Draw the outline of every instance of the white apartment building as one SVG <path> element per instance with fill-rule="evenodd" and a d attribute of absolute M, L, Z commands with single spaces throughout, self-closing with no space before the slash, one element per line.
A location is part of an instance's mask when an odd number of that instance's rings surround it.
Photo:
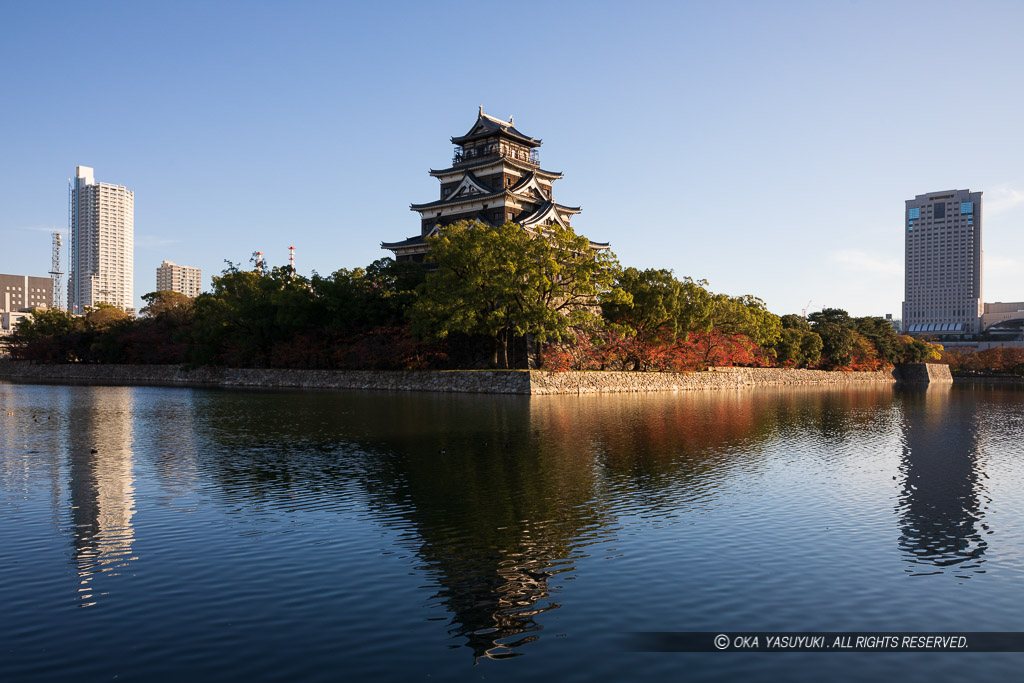
<path fill-rule="evenodd" d="M 982 297 L 982 193 L 968 190 L 950 190 L 919 195 L 905 202 L 905 297 L 902 314 L 904 331 L 914 334 L 973 334 L 980 333 L 984 308 Z"/>
<path fill-rule="evenodd" d="M 200 294 L 202 286 L 201 268 L 184 266 L 164 260 L 156 271 L 156 291 L 164 290 L 178 292 L 194 298 Z"/>
<path fill-rule="evenodd" d="M 68 311 L 77 314 L 85 313 L 85 308 L 105 302 L 133 313 L 134 193 L 123 186 L 95 182 L 93 167 L 78 166 L 70 190 L 69 218 L 71 233 L 71 246 L 69 258 Z"/>

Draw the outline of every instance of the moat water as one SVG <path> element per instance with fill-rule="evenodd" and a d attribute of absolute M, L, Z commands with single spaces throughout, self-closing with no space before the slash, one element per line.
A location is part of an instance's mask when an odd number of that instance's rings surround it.
<path fill-rule="evenodd" d="M 368 393 L 266 393 L 172 388 L 0 385 L 0 578 L 5 591 L 0 619 L 0 681 L 16 680 L 594 680 L 762 680 L 1018 678 L 1024 653 L 659 653 L 626 651 L 622 638 L 633 631 L 1024 631 L 1024 390 L 977 385 L 908 390 L 890 387 L 763 389 L 654 395 L 550 397 Z"/>

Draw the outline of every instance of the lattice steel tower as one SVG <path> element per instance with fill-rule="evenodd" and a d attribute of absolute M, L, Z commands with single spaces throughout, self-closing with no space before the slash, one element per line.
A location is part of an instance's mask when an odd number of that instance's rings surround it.
<path fill-rule="evenodd" d="M 50 274 L 53 284 L 52 307 L 56 309 L 62 308 L 63 296 L 63 288 L 62 277 L 64 273 L 61 269 L 62 234 L 56 231 L 52 233 L 52 264 Z"/>

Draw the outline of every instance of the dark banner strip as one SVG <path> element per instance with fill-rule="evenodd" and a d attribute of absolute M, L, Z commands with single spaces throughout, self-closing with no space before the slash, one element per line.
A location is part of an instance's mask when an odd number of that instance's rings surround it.
<path fill-rule="evenodd" d="M 635 652 L 1024 652 L 1024 632 L 783 632 L 762 631 L 758 632 L 634 632 L 626 635 L 626 649 Z"/>

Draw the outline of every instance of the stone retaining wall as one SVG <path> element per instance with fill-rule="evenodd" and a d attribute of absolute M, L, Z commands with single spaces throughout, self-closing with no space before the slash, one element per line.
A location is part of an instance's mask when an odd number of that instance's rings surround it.
<path fill-rule="evenodd" d="M 43 365 L 13 361 L 0 361 L 0 380 L 73 384 L 158 385 L 204 387 L 298 388 L 348 390 L 374 390 L 520 394 L 575 394 L 653 392 L 720 389 L 757 386 L 801 385 L 841 385 L 896 382 L 892 371 L 848 373 L 770 368 L 717 368 L 707 372 L 687 373 L 581 372 L 550 373 L 543 371 L 434 371 L 410 372 L 203 368 L 188 370 L 175 366 L 93 365 L 89 364 Z"/>
<path fill-rule="evenodd" d="M 954 382 L 948 365 L 933 363 L 907 363 L 897 366 L 895 375 L 899 381 L 913 383 L 944 384 L 949 384 Z"/>
<path fill-rule="evenodd" d="M 730 368 L 713 368 L 707 372 L 683 373 L 591 372 L 550 373 L 539 371 L 531 372 L 531 394 L 575 394 L 702 390 L 760 386 L 803 385 L 840 385 L 874 383 L 892 383 L 896 381 L 891 371 L 866 372 L 838 372 L 815 370 L 768 368 Z"/>
<path fill-rule="evenodd" d="M 523 371 L 433 371 L 411 372 L 217 368 L 205 367 L 190 370 L 167 365 L 37 364 L 15 361 L 0 361 L 0 380 L 78 384 L 137 385 L 171 385 L 201 387 L 229 387 L 339 389 L 526 394 L 530 393 L 530 373 Z"/>

